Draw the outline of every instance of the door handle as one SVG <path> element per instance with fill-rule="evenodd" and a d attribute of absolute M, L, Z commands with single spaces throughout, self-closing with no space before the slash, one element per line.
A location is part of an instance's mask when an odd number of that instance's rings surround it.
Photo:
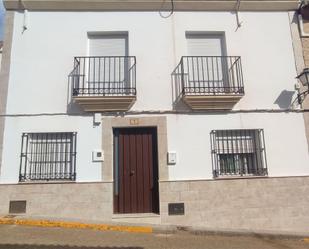
<path fill-rule="evenodd" d="M 135 171 L 133 170 L 130 171 L 130 176 L 133 176 L 135 173 Z"/>

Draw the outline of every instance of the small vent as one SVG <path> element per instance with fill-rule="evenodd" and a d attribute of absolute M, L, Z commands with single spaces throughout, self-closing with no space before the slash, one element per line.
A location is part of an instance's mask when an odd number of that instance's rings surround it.
<path fill-rule="evenodd" d="M 168 214 L 171 215 L 184 215 L 185 211 L 184 203 L 169 203 L 168 206 Z"/>
<path fill-rule="evenodd" d="M 11 214 L 26 213 L 26 201 L 22 200 L 24 201 L 18 200 L 20 201 L 10 201 L 9 208 L 9 213 Z"/>

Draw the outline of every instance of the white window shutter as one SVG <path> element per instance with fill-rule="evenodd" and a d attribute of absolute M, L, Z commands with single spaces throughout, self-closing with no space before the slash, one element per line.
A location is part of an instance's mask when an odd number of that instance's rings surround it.
<path fill-rule="evenodd" d="M 89 56 L 126 56 L 127 54 L 127 36 L 125 35 L 121 35 L 117 36 L 113 35 L 92 35 L 94 36 L 89 36 Z"/>
<path fill-rule="evenodd" d="M 207 35 L 187 35 L 187 39 L 188 53 L 189 56 L 222 56 L 224 55 L 222 43 L 223 43 L 223 35 L 209 35 L 205 34 Z"/>

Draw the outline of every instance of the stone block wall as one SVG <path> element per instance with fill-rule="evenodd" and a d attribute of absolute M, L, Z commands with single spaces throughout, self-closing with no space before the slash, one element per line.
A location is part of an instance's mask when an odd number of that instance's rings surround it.
<path fill-rule="evenodd" d="M 213 229 L 240 229 L 278 231 L 309 232 L 309 176 L 299 177 L 264 178 L 214 180 L 178 181 L 164 181 L 160 183 L 160 216 L 159 223 L 184 226 L 198 226 Z M 28 184 L 0 185 L 0 214 L 8 214 L 10 200 L 27 200 L 27 216 L 40 216 L 60 218 L 70 218 L 105 221 L 111 221 L 113 213 L 113 192 L 112 183 L 73 183 L 67 184 L 63 183 L 53 184 L 43 183 L 45 184 Z M 168 215 L 168 203 L 180 203 L 185 204 L 185 215 Z M 141 216 L 139 223 L 150 223 Z"/>
<path fill-rule="evenodd" d="M 42 184 L 26 184 L 4 185 L 0 185 L 0 214 L 8 214 L 9 210 L 9 200 L 27 200 L 27 209 L 26 214 L 32 216 L 41 216 L 61 218 L 95 219 L 102 220 L 110 220 L 112 213 L 112 183 L 53 183 L 51 184 L 46 183 Z"/>
<path fill-rule="evenodd" d="M 161 219 L 163 224 L 183 225 L 192 226 L 202 226 L 211 229 L 219 228 L 222 229 L 241 229 L 282 231 L 309 232 L 309 177 L 290 177 L 288 178 L 267 178 L 220 180 L 198 181 L 166 182 L 162 182 L 160 186 L 161 212 Z M 185 205 L 185 215 L 181 216 L 177 215 L 173 216 L 168 216 L 168 204 L 173 202 L 177 203 L 182 201 Z"/>

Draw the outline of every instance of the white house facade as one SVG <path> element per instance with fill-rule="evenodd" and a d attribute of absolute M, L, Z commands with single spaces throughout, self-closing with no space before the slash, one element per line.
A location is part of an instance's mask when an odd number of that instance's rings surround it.
<path fill-rule="evenodd" d="M 304 118 L 305 108 L 297 103 L 297 61 L 300 56 L 295 47 L 300 38 L 292 19 L 298 7 L 297 1 L 267 1 L 263 4 L 253 1 L 174 1 L 174 13 L 169 13 L 170 4 L 166 3 L 160 13 L 160 1 L 130 2 L 77 0 L 69 4 L 64 1 L 26 1 L 6 0 L 7 15 L 1 76 L 2 104 L 0 125 L 2 142 L 0 173 L 0 214 L 17 213 L 49 217 L 90 219 L 178 225 L 196 225 L 210 228 L 266 230 L 308 232 L 309 214 L 309 157 Z"/>

